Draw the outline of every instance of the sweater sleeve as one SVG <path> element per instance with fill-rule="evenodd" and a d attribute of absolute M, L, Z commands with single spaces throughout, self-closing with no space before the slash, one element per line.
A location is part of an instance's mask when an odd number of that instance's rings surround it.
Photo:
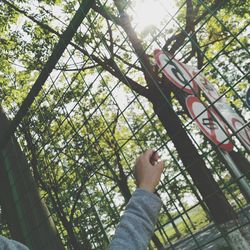
<path fill-rule="evenodd" d="M 127 206 L 110 244 L 109 250 L 124 250 L 122 249 L 131 250 L 142 250 L 146 249 L 153 233 L 155 224 L 157 220 L 157 216 L 161 207 L 161 202 L 160 198 L 156 195 L 143 189 L 138 188 L 133 194 Z"/>
<path fill-rule="evenodd" d="M 2 236 L 0 236 L 0 249 L 7 250 L 30 250 L 27 247 L 20 243 L 14 240 L 11 240 L 6 238 Z"/>

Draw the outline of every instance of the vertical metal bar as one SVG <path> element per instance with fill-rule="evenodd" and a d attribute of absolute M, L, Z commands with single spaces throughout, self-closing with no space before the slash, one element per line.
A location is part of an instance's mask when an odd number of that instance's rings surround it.
<path fill-rule="evenodd" d="M 244 195 L 249 202 L 250 200 L 250 187 L 246 179 L 242 173 L 240 171 L 228 153 L 223 151 L 219 149 L 219 150 L 226 161 L 228 165 L 228 166 L 239 184 L 242 189 L 243 192 L 244 190 Z"/>

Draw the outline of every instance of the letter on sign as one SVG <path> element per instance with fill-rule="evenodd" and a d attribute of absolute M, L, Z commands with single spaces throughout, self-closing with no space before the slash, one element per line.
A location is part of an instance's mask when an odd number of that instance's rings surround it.
<path fill-rule="evenodd" d="M 166 53 L 165 53 L 159 49 L 154 51 L 154 54 L 157 64 L 164 74 L 170 81 L 173 84 L 184 91 L 189 94 L 193 94 L 198 92 L 198 88 L 197 84 L 193 78 L 191 74 L 186 68 L 184 64 L 173 58 L 170 54 Z"/>

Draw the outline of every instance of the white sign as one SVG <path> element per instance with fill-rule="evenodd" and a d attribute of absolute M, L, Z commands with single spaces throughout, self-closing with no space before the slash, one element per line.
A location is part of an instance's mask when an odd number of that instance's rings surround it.
<path fill-rule="evenodd" d="M 200 101 L 197 97 L 191 95 L 186 97 L 186 105 L 189 112 L 191 116 L 205 135 L 213 142 L 217 145 L 222 149 L 229 152 L 233 150 L 233 144 L 229 141 L 228 136 L 229 138 L 229 132 L 226 125 L 221 119 L 219 115 L 210 107 L 209 108 L 202 103 Z"/>
<path fill-rule="evenodd" d="M 208 99 L 212 102 L 214 106 L 222 117 L 223 117 L 229 126 L 244 146 L 250 151 L 250 130 L 249 126 L 245 126 L 245 122 L 244 121 L 231 107 L 231 106 L 226 103 L 226 101 L 225 97 L 221 97 L 221 96 L 215 87 L 200 73 L 199 72 L 198 76 L 196 71 L 192 71 L 193 74 L 197 83 L 200 88 L 205 94 Z"/>
<path fill-rule="evenodd" d="M 198 92 L 198 88 L 197 84 L 193 78 L 192 74 L 186 68 L 184 64 L 180 62 L 175 59 L 169 54 L 158 49 L 154 51 L 154 56 L 158 66 L 159 66 L 160 70 L 162 70 L 164 74 L 170 81 L 173 84 L 184 91 L 189 94 L 193 94 Z"/>
<path fill-rule="evenodd" d="M 235 133 L 237 137 L 246 148 L 250 151 L 250 129 L 248 125 L 247 127 L 244 121 L 227 103 L 219 102 L 214 104 L 217 109 L 227 122 L 230 127 Z"/>
<path fill-rule="evenodd" d="M 236 136 L 246 148 L 250 151 L 250 128 L 246 125 L 244 121 L 227 103 L 225 97 L 220 94 L 215 85 L 211 84 L 202 73 L 195 69 L 189 66 L 182 63 L 175 59 L 169 54 L 158 49 L 154 51 L 154 56 L 156 60 L 157 64 L 164 74 L 171 82 L 173 84 L 184 91 L 189 94 L 198 94 L 199 90 L 201 90 L 216 109 L 219 114 L 215 114 L 219 117 L 219 115 L 225 120 L 229 127 L 234 132 Z M 250 89 L 247 93 L 247 101 L 250 101 Z"/>
<path fill-rule="evenodd" d="M 192 70 L 192 75 L 194 78 L 198 86 L 204 93 L 208 99 L 212 102 L 226 102 L 226 101 L 225 97 L 220 95 L 215 85 L 211 84 L 208 80 L 202 73 L 195 70 Z M 188 66 L 187 69 L 189 68 L 190 71 L 190 69 Z"/>

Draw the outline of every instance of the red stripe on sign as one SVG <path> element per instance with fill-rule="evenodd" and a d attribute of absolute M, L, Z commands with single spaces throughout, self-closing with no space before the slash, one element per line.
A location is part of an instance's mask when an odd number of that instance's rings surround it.
<path fill-rule="evenodd" d="M 233 144 L 226 138 L 228 138 L 230 134 L 225 123 L 222 120 L 218 114 L 211 108 L 210 109 L 212 110 L 208 110 L 208 106 L 204 103 L 201 102 L 197 97 L 193 96 L 188 96 L 186 99 L 186 105 L 189 112 L 191 116 L 197 124 L 198 126 L 201 130 L 211 141 L 217 145 L 222 149 L 229 152 L 233 150 Z M 194 110 L 194 104 L 199 104 L 201 108 L 199 109 L 201 110 Z M 218 136 L 221 135 L 221 140 L 219 140 L 217 136 Z M 203 117 L 203 123 L 199 120 Z M 215 131 L 217 129 L 218 133 L 217 135 Z M 198 107 L 197 105 L 196 108 Z"/>

